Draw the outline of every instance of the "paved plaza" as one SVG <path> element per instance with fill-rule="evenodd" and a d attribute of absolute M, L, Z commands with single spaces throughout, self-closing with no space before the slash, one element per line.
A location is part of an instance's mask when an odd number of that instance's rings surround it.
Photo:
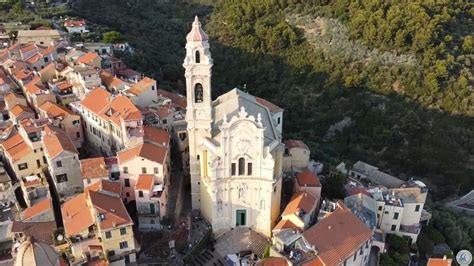
<path fill-rule="evenodd" d="M 221 235 L 216 239 L 216 243 L 215 248 L 218 254 L 224 257 L 228 254 L 233 254 L 238 253 L 241 251 L 250 251 L 260 257 L 261 257 L 264 252 L 265 247 L 270 244 L 270 240 L 258 233 L 246 227 L 238 227 Z"/>

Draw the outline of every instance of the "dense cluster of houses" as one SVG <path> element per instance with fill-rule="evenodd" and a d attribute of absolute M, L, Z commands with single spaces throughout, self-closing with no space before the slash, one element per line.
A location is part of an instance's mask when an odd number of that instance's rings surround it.
<path fill-rule="evenodd" d="M 161 221 L 166 214 L 170 180 L 170 147 L 174 141 L 185 155 L 186 145 L 186 129 L 182 124 L 186 102 L 184 97 L 159 89 L 155 80 L 128 68 L 120 59 L 113 57 L 114 46 L 86 44 L 72 48 L 58 30 L 19 30 L 18 41 L 0 51 L 0 129 L 1 133 L 0 148 L 4 164 L 1 168 L 1 195 L 3 212 L 0 223 L 3 229 L 0 241 L 5 242 L 1 251 L 6 260 L 24 260 L 18 255 L 30 252 L 52 252 L 60 263 L 65 262 L 59 253 L 65 253 L 69 264 L 79 264 L 95 261 L 120 265 L 135 262 L 137 253 L 140 249 L 134 237 L 133 228 L 134 223 L 125 206 L 133 201 L 137 209 L 138 229 L 144 231 L 161 230 Z M 85 32 L 86 21 L 65 21 L 65 26 L 71 34 Z M 35 263 L 42 266 L 41 258 L 38 254 Z"/>

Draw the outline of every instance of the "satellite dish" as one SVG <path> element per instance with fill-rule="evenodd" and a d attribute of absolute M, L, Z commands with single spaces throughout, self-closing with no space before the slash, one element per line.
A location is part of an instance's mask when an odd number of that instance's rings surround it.
<path fill-rule="evenodd" d="M 62 234 L 58 234 L 57 239 L 59 241 L 63 241 L 64 237 Z"/>

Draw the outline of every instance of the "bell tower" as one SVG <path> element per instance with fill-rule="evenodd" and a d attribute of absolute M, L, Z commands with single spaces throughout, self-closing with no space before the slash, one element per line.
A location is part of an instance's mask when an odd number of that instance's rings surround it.
<path fill-rule="evenodd" d="M 202 29 L 201 24 L 196 16 L 191 29 L 186 38 L 186 56 L 183 65 L 185 69 L 186 86 L 187 104 L 186 117 L 189 145 L 192 206 L 192 210 L 200 210 L 200 186 L 201 182 L 200 159 L 203 158 L 197 147 L 201 144 L 201 140 L 207 137 L 211 137 L 212 110 L 211 93 L 211 76 L 213 63 L 209 47 L 209 40 L 208 36 Z"/>

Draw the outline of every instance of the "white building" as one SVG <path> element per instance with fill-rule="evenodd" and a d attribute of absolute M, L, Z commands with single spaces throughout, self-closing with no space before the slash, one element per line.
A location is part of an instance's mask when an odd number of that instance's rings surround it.
<path fill-rule="evenodd" d="M 192 208 L 199 211 L 212 224 L 214 234 L 220 234 L 238 226 L 249 227 L 268 236 L 279 215 L 282 177 L 282 162 L 284 147 L 281 141 L 281 134 L 268 107 L 258 102 L 255 97 L 236 89 L 232 90 L 213 101 L 211 99 L 211 71 L 213 64 L 209 47 L 208 37 L 201 28 L 201 25 L 196 16 L 191 32 L 187 35 L 186 56 L 184 63 L 187 92 L 187 104 L 186 118 L 189 141 Z"/>

